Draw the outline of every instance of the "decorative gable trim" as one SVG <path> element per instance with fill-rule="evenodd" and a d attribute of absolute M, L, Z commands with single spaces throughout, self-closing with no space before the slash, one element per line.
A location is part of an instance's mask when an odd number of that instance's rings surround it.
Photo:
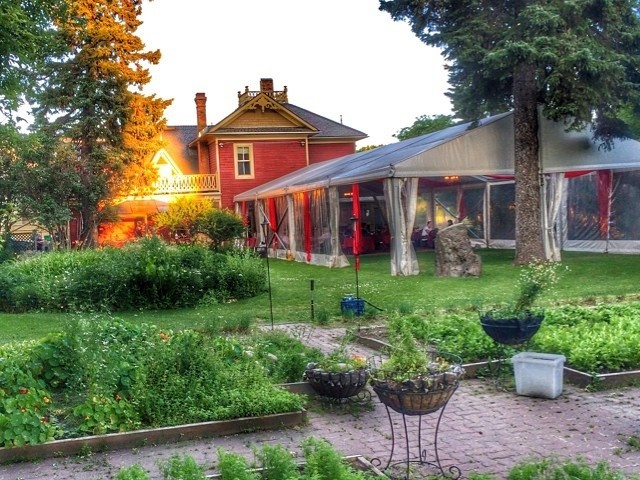
<path fill-rule="evenodd" d="M 166 173 L 163 175 L 162 168 L 163 170 L 163 163 L 169 166 L 168 170 L 170 169 L 172 175 L 182 175 L 183 173 L 178 166 L 166 149 L 162 148 L 156 152 L 151 161 L 151 165 L 159 170 L 161 176 L 168 176 Z"/>
<path fill-rule="evenodd" d="M 271 97 L 265 94 L 260 94 L 252 100 L 246 103 L 243 107 L 247 110 L 254 110 L 260 108 L 263 113 L 265 112 L 265 109 L 276 110 L 281 110 L 280 104 L 275 100 Z"/>
<path fill-rule="evenodd" d="M 297 133 L 301 133 L 311 135 L 316 134 L 319 130 L 314 126 L 287 108 L 286 104 L 280 103 L 269 94 L 262 92 L 253 98 L 245 103 L 218 123 L 208 128 L 205 132 L 201 132 L 198 139 L 194 140 L 189 146 L 194 146 L 205 137 L 218 134 L 223 130 L 225 134 L 234 133 L 234 129 L 240 133 L 244 133 L 241 128 L 239 131 L 234 124 L 237 119 L 248 112 L 254 112 L 258 110 L 264 113 L 269 110 L 280 115 L 288 122 L 297 129 Z"/>

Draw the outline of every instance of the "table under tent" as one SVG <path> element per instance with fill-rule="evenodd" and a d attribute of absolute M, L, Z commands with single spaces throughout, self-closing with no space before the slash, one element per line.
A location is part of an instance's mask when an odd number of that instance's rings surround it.
<path fill-rule="evenodd" d="M 311 165 L 236 196 L 236 208 L 247 220 L 248 230 L 260 242 L 268 243 L 270 255 L 330 267 L 349 266 L 348 255 L 356 248 L 357 253 L 390 252 L 392 275 L 410 275 L 420 273 L 415 253 L 415 233 L 430 219 L 436 228 L 445 228 L 448 220 L 466 222 L 472 243 L 485 247 L 515 247 L 515 205 L 513 119 L 512 113 L 505 113 L 481 120 L 472 127 L 469 123 L 366 151 Z M 543 237 L 547 259 L 559 258 L 560 249 L 623 253 L 640 253 L 640 142 L 631 139 L 616 142 L 612 150 L 600 149 L 589 131 L 566 132 L 562 124 L 540 119 L 540 160 L 543 174 Z"/>

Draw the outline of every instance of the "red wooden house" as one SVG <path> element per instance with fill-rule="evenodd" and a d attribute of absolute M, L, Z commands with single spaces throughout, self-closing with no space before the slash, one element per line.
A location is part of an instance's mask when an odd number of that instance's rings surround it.
<path fill-rule="evenodd" d="M 247 87 L 238 93 L 238 107 L 215 124 L 207 123 L 207 100 L 204 93 L 196 93 L 196 126 L 169 126 L 163 134 L 163 148 L 153 155 L 152 164 L 160 172 L 153 195 L 124 198 L 118 206 L 120 222 L 100 225 L 100 240 L 101 244 L 120 244 L 144 232 L 153 214 L 166 208 L 167 204 L 177 197 L 197 195 L 213 199 L 220 207 L 233 208 L 234 196 L 308 165 L 354 153 L 357 141 L 368 137 L 364 133 L 290 103 L 286 86 L 281 90 L 274 90 L 272 78 L 262 78 L 259 91 L 252 91 Z"/>

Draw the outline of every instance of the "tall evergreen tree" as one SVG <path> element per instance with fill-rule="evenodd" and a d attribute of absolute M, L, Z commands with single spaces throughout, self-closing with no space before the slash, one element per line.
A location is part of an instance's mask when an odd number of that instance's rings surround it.
<path fill-rule="evenodd" d="M 155 129 L 162 129 L 162 114 L 167 102 L 133 92 L 134 87 L 141 88 L 150 81 L 150 74 L 145 65 L 159 63 L 160 51 L 144 51 L 144 44 L 135 33 L 141 22 L 138 17 L 141 13 L 142 0 L 67 0 L 67 10 L 56 24 L 57 37 L 61 49 L 60 54 L 48 61 L 45 70 L 45 81 L 36 110 L 39 126 L 50 134 L 69 140 L 76 147 L 79 159 L 78 170 L 82 186 L 78 199 L 79 211 L 81 218 L 80 246 L 95 246 L 101 209 L 120 191 L 121 177 L 128 166 L 140 161 L 139 148 L 127 143 L 125 132 L 135 136 L 133 125 L 146 123 L 140 118 L 141 112 Z"/>
<path fill-rule="evenodd" d="M 544 258 L 541 222 L 541 184 L 543 180 L 539 163 L 538 108 L 546 118 L 563 122 L 568 129 L 580 129 L 591 122 L 594 136 L 606 148 L 612 148 L 614 139 L 626 137 L 626 126 L 618 114 L 620 108 L 628 104 L 639 112 L 640 23 L 638 17 L 638 1 L 624 0 L 468 0 L 380 0 L 380 9 L 389 13 L 394 20 L 407 20 L 413 31 L 424 43 L 441 48 L 448 64 L 454 110 L 459 118 L 474 119 L 513 108 L 514 120 L 516 198 L 516 264 Z"/>

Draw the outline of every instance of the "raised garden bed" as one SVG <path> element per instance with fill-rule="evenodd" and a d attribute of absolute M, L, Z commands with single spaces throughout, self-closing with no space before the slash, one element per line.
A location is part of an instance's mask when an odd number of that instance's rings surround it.
<path fill-rule="evenodd" d="M 625 372 L 590 374 L 564 365 L 564 379 L 568 382 L 580 388 L 586 388 L 592 386 L 599 388 L 614 388 L 632 385 L 640 382 L 640 370 L 633 370 Z M 356 335 L 356 342 L 360 344 L 381 352 L 387 351 L 390 346 L 384 339 L 386 334 L 384 327 L 362 327 Z M 466 378 L 476 378 L 479 372 L 491 366 L 491 364 L 498 364 L 502 360 L 492 360 L 468 363 L 463 363 Z"/>
<path fill-rule="evenodd" d="M 146 429 L 129 432 L 100 435 L 71 439 L 56 440 L 42 444 L 0 448 L 0 463 L 32 460 L 44 458 L 69 456 L 80 453 L 88 448 L 93 452 L 139 447 L 146 444 L 157 444 L 177 442 L 217 436 L 231 435 L 254 430 L 266 430 L 292 427 L 304 424 L 308 413 L 304 410 L 299 412 L 284 413 L 260 417 L 251 417 L 220 421 L 206 422 L 153 429 Z"/>
<path fill-rule="evenodd" d="M 139 447 L 146 444 L 160 444 L 229 435 L 258 430 L 268 430 L 293 427 L 305 424 L 307 420 L 307 410 L 277 414 L 258 417 L 248 417 L 228 420 L 204 422 L 152 429 L 144 429 L 128 432 L 99 435 L 70 439 L 56 440 L 40 444 L 9 447 L 0 447 L 0 463 L 32 460 L 42 458 L 61 457 L 77 454 L 88 448 L 93 452 Z M 315 395 L 315 391 L 305 382 L 282 384 L 281 387 L 292 393 L 311 395 Z"/>

